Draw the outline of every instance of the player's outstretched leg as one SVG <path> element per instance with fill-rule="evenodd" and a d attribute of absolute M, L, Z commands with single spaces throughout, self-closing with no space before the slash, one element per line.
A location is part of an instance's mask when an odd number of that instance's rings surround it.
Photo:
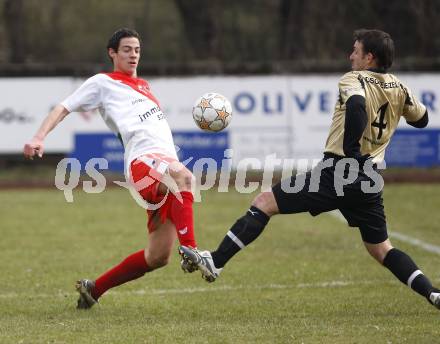
<path fill-rule="evenodd" d="M 144 250 L 140 250 L 124 259 L 121 263 L 112 268 L 100 276 L 94 281 L 85 279 L 79 280 L 76 284 L 76 289 L 80 295 L 77 306 L 78 309 L 90 309 L 106 291 L 112 288 L 141 277 L 146 273 L 153 270 L 146 262 Z"/>
<path fill-rule="evenodd" d="M 401 282 L 405 284 L 419 294 L 423 296 L 432 304 L 437 308 L 440 309 L 440 290 L 432 286 L 430 281 L 407 254 L 393 247 L 386 255 L 383 261 L 383 265 L 389 269 Z"/>
<path fill-rule="evenodd" d="M 82 279 L 78 281 L 77 281 L 75 286 L 77 291 L 79 294 L 79 298 L 77 302 L 77 309 L 89 309 L 99 302 L 93 298 L 92 294 L 93 290 L 95 287 L 95 282 L 87 279 Z"/>
<path fill-rule="evenodd" d="M 386 240 L 381 243 L 376 244 L 364 243 L 368 251 L 375 259 L 381 263 L 394 274 L 394 276 L 413 290 L 425 298 L 433 305 L 440 310 L 440 290 L 434 287 L 428 278 L 423 273 L 416 264 L 411 257 L 404 252 L 392 246 L 388 238 Z"/>
<path fill-rule="evenodd" d="M 256 239 L 263 231 L 269 220 L 269 216 L 255 206 L 251 206 L 247 213 L 236 222 L 230 229 L 217 249 L 213 252 L 205 251 L 201 251 L 184 246 L 180 246 L 179 251 L 185 264 L 201 271 L 203 278 L 209 282 L 212 282 L 216 280 L 225 264 L 237 253 Z"/>

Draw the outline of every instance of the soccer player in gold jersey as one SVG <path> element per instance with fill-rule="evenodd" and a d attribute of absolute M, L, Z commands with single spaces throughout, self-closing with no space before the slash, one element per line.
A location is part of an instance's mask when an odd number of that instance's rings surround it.
<path fill-rule="evenodd" d="M 352 71 L 344 75 L 339 82 L 339 98 L 335 108 L 329 133 L 326 143 L 323 160 L 309 172 L 282 181 L 273 187 L 271 191 L 260 193 L 253 201 L 250 208 L 245 215 L 235 222 L 215 252 L 201 251 L 183 246 L 179 248 L 182 255 L 188 266 L 199 269 L 206 280 L 211 283 L 218 277 L 225 264 L 239 251 L 256 239 L 261 233 L 271 217 L 277 214 L 289 214 L 307 212 L 314 216 L 321 213 L 337 209 L 343 214 L 350 226 L 359 228 L 362 239 L 369 254 L 389 270 L 402 282 L 424 297 L 432 304 L 440 309 L 440 291 L 435 288 L 410 257 L 399 249 L 393 247 L 388 237 L 382 195 L 383 180 L 377 172 L 378 165 L 383 164 L 385 150 L 402 116 L 409 125 L 418 128 L 426 127 L 428 123 L 428 113 L 424 105 L 416 99 L 409 88 L 393 75 L 386 71 L 392 66 L 394 55 L 394 44 L 389 34 L 379 30 L 368 30 L 362 29 L 354 32 L 353 52 L 350 56 Z M 302 182 L 302 188 L 290 187 Z"/>

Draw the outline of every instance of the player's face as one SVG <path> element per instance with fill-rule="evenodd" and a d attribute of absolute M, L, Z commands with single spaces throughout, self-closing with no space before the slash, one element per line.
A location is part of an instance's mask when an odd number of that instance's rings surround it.
<path fill-rule="evenodd" d="M 372 55 L 370 54 L 365 54 L 363 50 L 363 45 L 360 41 L 355 41 L 353 48 L 353 51 L 350 56 L 350 59 L 353 71 L 360 71 L 369 68 L 370 61 L 371 57 L 368 55 Z"/>
<path fill-rule="evenodd" d="M 118 51 L 114 53 L 113 49 L 110 49 L 109 53 L 113 61 L 114 66 L 114 70 L 122 72 L 131 76 L 135 76 L 137 75 L 136 71 L 138 64 L 140 56 L 140 44 L 138 39 L 134 37 L 127 37 L 121 39 L 119 45 Z"/>

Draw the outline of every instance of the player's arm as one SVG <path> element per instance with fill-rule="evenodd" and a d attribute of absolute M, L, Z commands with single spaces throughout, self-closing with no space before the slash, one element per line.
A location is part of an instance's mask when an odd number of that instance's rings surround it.
<path fill-rule="evenodd" d="M 360 140 L 367 125 L 368 121 L 365 99 L 362 95 L 351 95 L 346 102 L 346 110 L 344 130 L 343 148 L 345 156 L 360 159 L 362 156 L 360 149 Z"/>
<path fill-rule="evenodd" d="M 345 104 L 346 108 L 344 129 L 343 146 L 344 155 L 347 157 L 359 159 L 363 159 L 360 149 L 360 141 L 368 122 L 368 118 L 366 110 L 365 93 L 364 84 L 361 77 L 358 73 L 348 72 L 340 80 L 338 85 L 341 104 Z"/>
<path fill-rule="evenodd" d="M 429 121 L 428 112 L 425 106 L 420 102 L 418 100 L 414 95 L 410 89 L 403 85 L 401 86 L 404 93 L 405 101 L 403 111 L 403 116 L 408 124 L 416 128 L 423 128 L 427 126 Z"/>
<path fill-rule="evenodd" d="M 99 107 L 101 101 L 100 92 L 99 80 L 105 77 L 105 76 L 98 74 L 88 79 L 72 94 L 58 105 L 51 110 L 30 142 L 24 146 L 24 153 L 25 157 L 31 159 L 36 155 L 42 158 L 44 147 L 43 142 L 48 133 L 56 127 L 70 112 L 81 111 L 90 111 Z"/>
<path fill-rule="evenodd" d="M 63 105 L 59 104 L 52 109 L 43 121 L 40 127 L 34 136 L 29 142 L 24 145 L 24 150 L 23 150 L 25 158 L 33 159 L 34 156 L 37 155 L 41 158 L 43 154 L 44 150 L 44 145 L 43 143 L 45 138 L 51 130 L 52 130 L 70 113 Z"/>
<path fill-rule="evenodd" d="M 407 125 L 408 124 L 416 128 L 424 128 L 428 125 L 429 121 L 428 111 L 426 110 L 422 118 L 416 121 L 407 121 Z"/>

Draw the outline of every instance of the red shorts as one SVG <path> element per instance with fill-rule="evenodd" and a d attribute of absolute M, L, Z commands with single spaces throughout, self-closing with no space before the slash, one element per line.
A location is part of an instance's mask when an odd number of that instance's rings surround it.
<path fill-rule="evenodd" d="M 158 189 L 162 179 L 170 164 L 177 160 L 162 154 L 156 153 L 151 154 L 147 154 L 138 158 L 131 162 L 130 166 L 131 176 L 135 184 L 135 188 L 145 201 L 151 204 L 157 204 L 162 202 L 165 195 L 159 193 Z M 160 226 L 169 217 L 171 202 L 171 198 L 168 196 L 160 208 L 153 210 L 147 210 L 148 218 L 148 230 L 150 234 Z"/>

